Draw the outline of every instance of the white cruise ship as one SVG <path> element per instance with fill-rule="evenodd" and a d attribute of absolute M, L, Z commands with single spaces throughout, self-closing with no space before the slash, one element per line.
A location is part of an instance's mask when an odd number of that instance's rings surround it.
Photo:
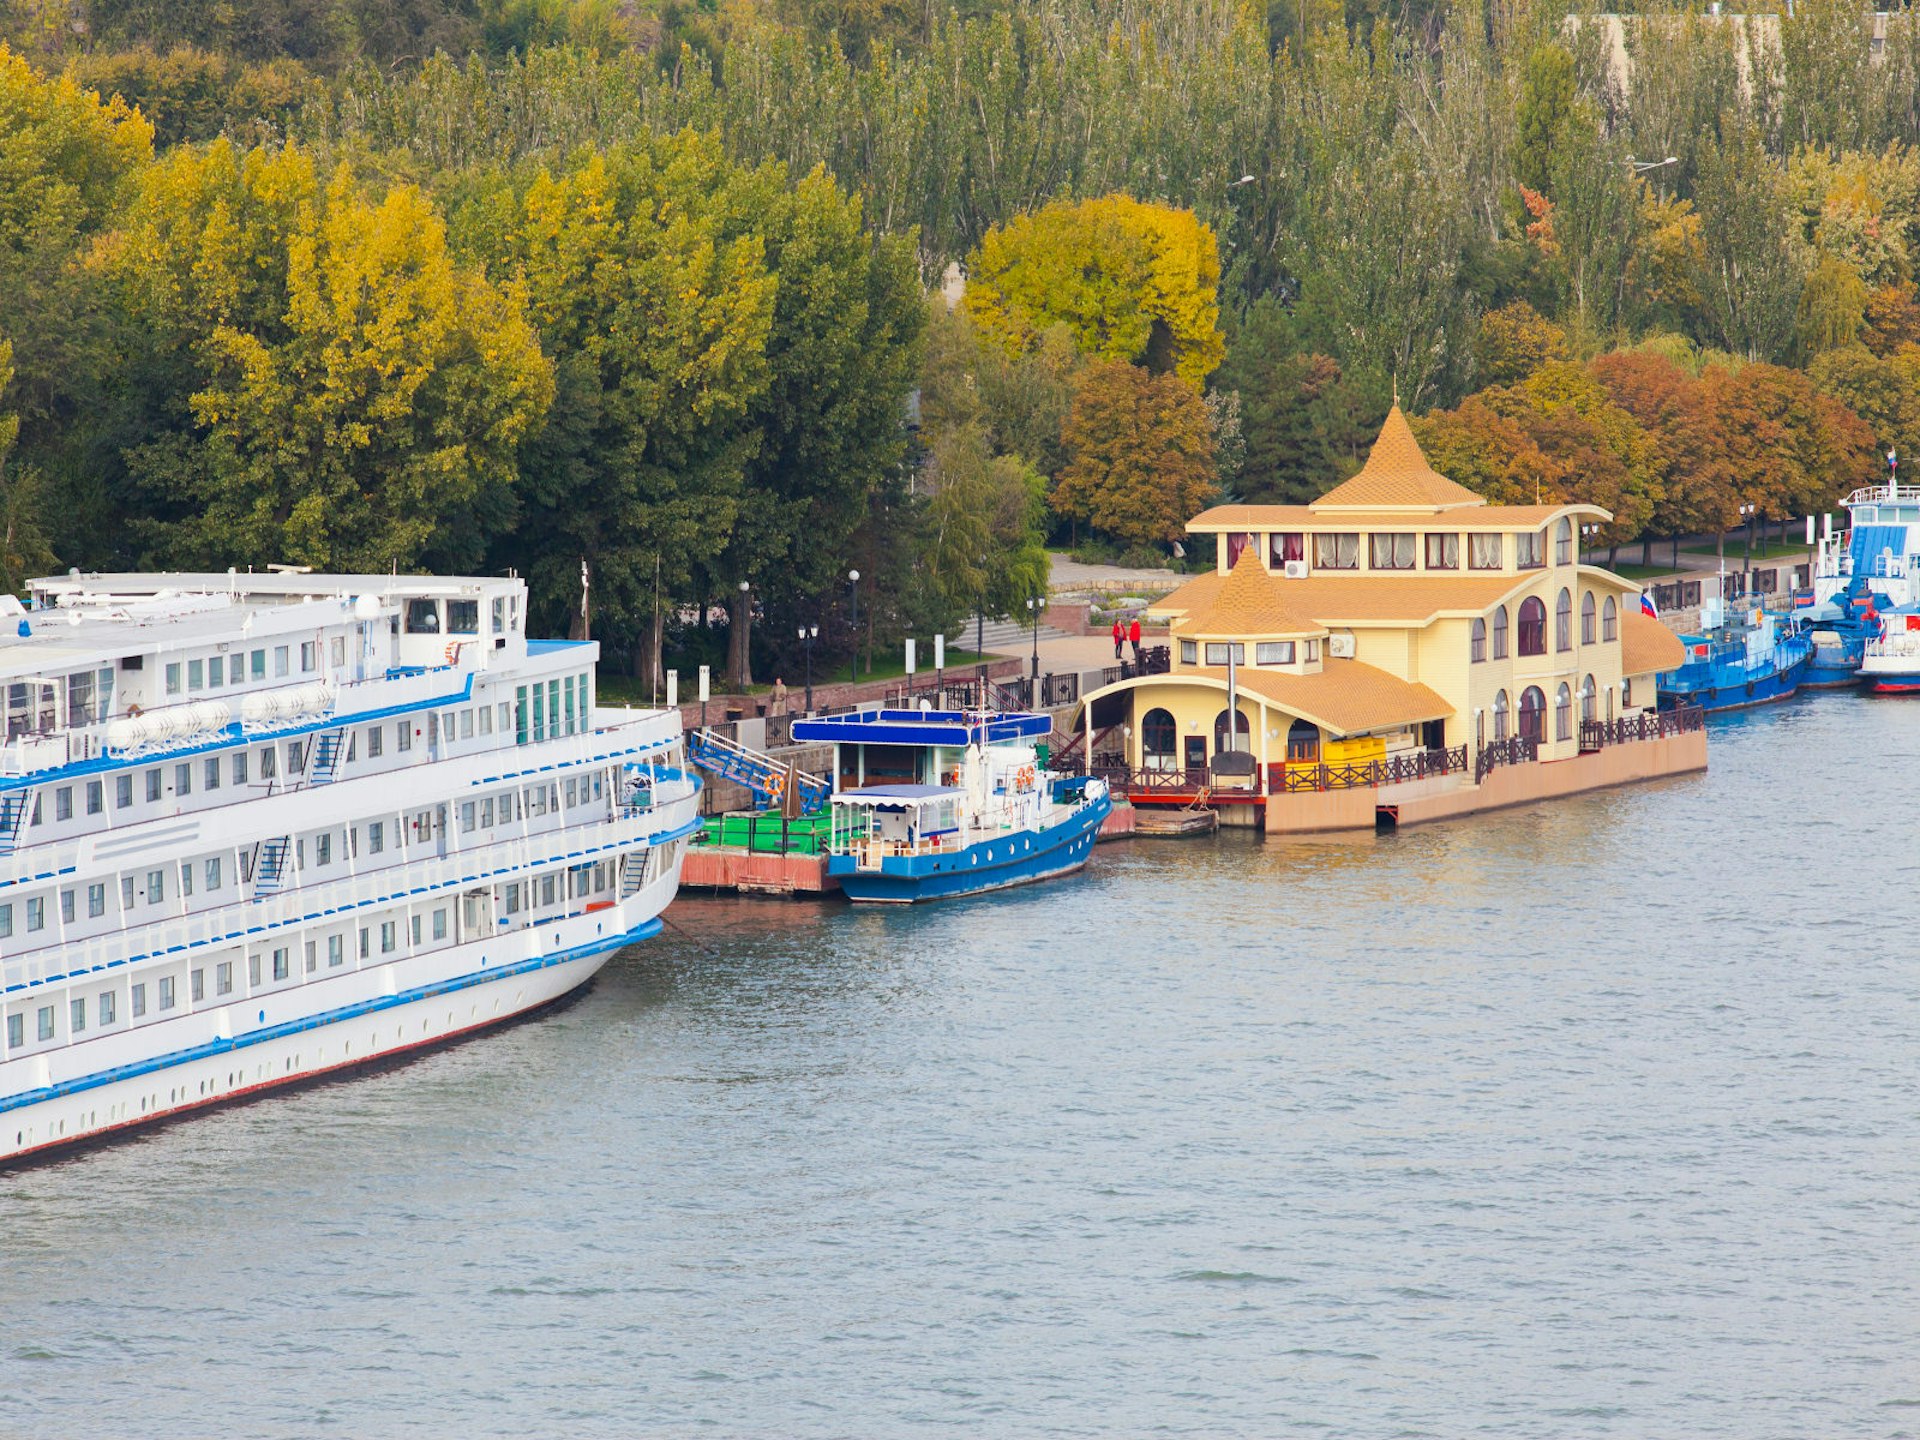
<path fill-rule="evenodd" d="M 695 832 L 698 782 L 683 761 L 677 713 L 596 708 L 593 643 L 526 641 L 520 579 L 275 574 L 77 575 L 34 582 L 32 609 L 0 602 L 0 984 L 0 1164 L 477 1031 L 566 996 L 585 984 L 613 950 L 655 934 L 677 887 L 686 838 Z"/>

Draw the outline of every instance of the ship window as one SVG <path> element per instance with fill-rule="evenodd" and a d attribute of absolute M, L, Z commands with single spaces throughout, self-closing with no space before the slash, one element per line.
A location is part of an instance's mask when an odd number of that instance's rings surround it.
<path fill-rule="evenodd" d="M 397 935 L 395 922 L 391 921 L 381 922 L 380 933 L 380 947 L 383 954 L 392 952 L 396 947 Z"/>
<path fill-rule="evenodd" d="M 208 685 L 212 688 L 222 687 L 225 683 L 225 661 L 223 656 L 215 656 L 208 659 Z"/>
<path fill-rule="evenodd" d="M 169 662 L 165 667 L 165 693 L 169 695 L 179 695 L 182 690 L 182 666 L 180 662 Z"/>
<path fill-rule="evenodd" d="M 1469 537 L 1469 568 L 1479 570 L 1498 570 L 1503 568 L 1503 552 L 1504 536 L 1497 534 L 1474 534 Z"/>
<path fill-rule="evenodd" d="M 484 736 L 493 733 L 493 708 L 490 704 L 479 708 L 479 733 Z"/>
<path fill-rule="evenodd" d="M 413 947 L 418 948 L 422 940 L 422 917 L 416 913 L 410 919 L 410 927 L 411 943 Z"/>
<path fill-rule="evenodd" d="M 105 807 L 104 796 L 104 783 L 98 779 L 86 782 L 86 814 L 94 815 L 103 813 Z"/>
<path fill-rule="evenodd" d="M 324 866 L 332 863 L 332 848 L 331 841 L 332 837 L 330 832 L 323 832 L 315 837 L 315 858 L 316 866 Z"/>
<path fill-rule="evenodd" d="M 85 1031 L 87 1023 L 86 1014 L 86 1002 L 84 997 L 70 999 L 70 1033 L 77 1034 Z"/>
<path fill-rule="evenodd" d="M 25 900 L 26 929 L 29 933 L 45 929 L 45 901 L 43 897 L 34 897 Z"/>
<path fill-rule="evenodd" d="M 369 759 L 380 757 L 383 753 L 384 735 L 382 727 L 374 726 L 367 730 L 367 754 Z"/>
<path fill-rule="evenodd" d="M 133 783 L 131 774 L 116 775 L 116 804 L 121 808 L 131 807 L 133 803 Z"/>
<path fill-rule="evenodd" d="M 176 1003 L 176 978 L 170 977 L 160 977 L 158 984 L 158 1008 L 163 1011 L 173 1009 Z"/>
<path fill-rule="evenodd" d="M 250 653 L 250 669 L 251 679 L 260 680 L 266 678 L 266 650 L 257 648 Z"/>
<path fill-rule="evenodd" d="M 154 870 L 147 873 L 147 897 L 148 903 L 161 903 L 164 898 L 164 888 L 165 872 L 161 870 Z"/>
<path fill-rule="evenodd" d="M 186 795 L 192 792 L 192 767 L 190 762 L 184 762 L 176 765 L 175 770 L 175 795 Z"/>
<path fill-rule="evenodd" d="M 289 741 L 287 749 L 288 769 L 289 775 L 300 774 L 304 769 L 305 765 L 306 747 L 304 742 L 296 741 Z"/>
<path fill-rule="evenodd" d="M 476 828 L 476 801 L 465 801 L 460 805 L 460 827 L 463 833 L 470 833 Z"/>
<path fill-rule="evenodd" d="M 221 787 L 220 765 L 217 757 L 211 757 L 205 760 L 203 769 L 204 787 L 208 791 L 216 790 Z"/>
<path fill-rule="evenodd" d="M 248 752 L 243 750 L 235 753 L 232 757 L 232 783 L 237 786 L 244 786 L 248 781 Z"/>
<path fill-rule="evenodd" d="M 222 866 L 220 857 L 212 857 L 205 862 L 205 871 L 206 889 L 211 890 L 218 890 L 222 884 Z"/>
<path fill-rule="evenodd" d="M 183 897 L 192 896 L 194 887 L 192 862 L 185 862 L 180 867 L 180 893 Z"/>
<path fill-rule="evenodd" d="M 498 704 L 498 728 L 504 733 L 513 723 L 513 708 L 509 702 L 503 701 Z"/>
<path fill-rule="evenodd" d="M 130 988 L 130 1004 L 131 1014 L 135 1019 L 144 1016 L 147 1010 L 146 987 L 144 982 L 133 984 Z"/>
<path fill-rule="evenodd" d="M 131 909 L 135 903 L 135 881 L 132 875 L 121 876 L 121 902 L 123 912 Z"/>
<path fill-rule="evenodd" d="M 103 1026 L 114 1024 L 116 1017 L 116 994 L 112 990 L 99 993 L 98 1002 L 98 1023 Z"/>
<path fill-rule="evenodd" d="M 277 753 L 274 747 L 268 746 L 260 748 L 259 755 L 259 772 L 263 780 L 275 778 L 277 766 Z"/>
<path fill-rule="evenodd" d="M 1618 607 L 1614 597 L 1608 596 L 1602 610 L 1602 640 L 1608 642 L 1616 641 L 1618 633 Z"/>
<path fill-rule="evenodd" d="M 531 738 L 537 741 L 545 738 L 545 686 L 536 683 L 532 688 L 532 711 Z"/>
<path fill-rule="evenodd" d="M 231 993 L 233 988 L 233 972 L 232 962 L 228 961 L 219 963 L 216 967 L 216 994 L 223 996 Z"/>
<path fill-rule="evenodd" d="M 441 629 L 438 604 L 435 600 L 415 598 L 408 601 L 405 613 L 405 631 L 410 634 L 438 634 Z"/>
<path fill-rule="evenodd" d="M 106 910 L 105 887 L 103 881 L 88 885 L 88 918 L 98 918 L 104 916 Z"/>
<path fill-rule="evenodd" d="M 369 822 L 367 829 L 369 854 L 377 854 L 382 852 L 384 847 L 384 823 L 379 821 Z"/>
<path fill-rule="evenodd" d="M 60 892 L 60 902 L 61 918 L 64 924 L 72 924 L 76 917 L 76 892 L 72 890 L 68 890 Z"/>
<path fill-rule="evenodd" d="M 474 729 L 474 715 L 471 709 L 459 711 L 460 731 L 460 738 L 464 740 L 473 738 Z"/>
<path fill-rule="evenodd" d="M 276 646 L 273 651 L 273 674 L 275 678 L 284 678 L 290 674 L 290 648 L 286 646 Z"/>
<path fill-rule="evenodd" d="M 275 981 L 285 981 L 289 975 L 289 951 L 287 947 L 277 947 L 271 952 L 272 966 L 272 976 Z"/>
<path fill-rule="evenodd" d="M 506 606 L 504 597 L 496 596 L 491 600 L 491 631 L 497 635 L 505 633 L 507 627 Z"/>
<path fill-rule="evenodd" d="M 261 957 L 256 953 L 248 955 L 248 973 L 250 986 L 259 987 L 262 982 Z"/>
<path fill-rule="evenodd" d="M 337 635 L 331 638 L 330 646 L 331 652 L 331 663 L 337 667 L 343 667 L 346 663 L 346 638 L 342 635 Z"/>
<path fill-rule="evenodd" d="M 577 789 L 575 779 L 569 778 L 565 784 L 565 805 L 571 809 L 577 802 Z"/>
<path fill-rule="evenodd" d="M 337 933 L 327 937 L 328 953 L 328 964 L 329 968 L 337 967 L 343 964 L 344 956 L 344 948 L 343 937 Z"/>
<path fill-rule="evenodd" d="M 476 635 L 479 630 L 479 607 L 477 599 L 456 599 L 447 602 L 447 629 L 450 634 Z"/>
<path fill-rule="evenodd" d="M 403 720 L 397 723 L 397 751 L 407 751 L 411 749 L 412 734 L 411 721 Z"/>
<path fill-rule="evenodd" d="M 0 938 L 10 937 L 13 932 L 13 906 L 9 903 L 0 905 Z"/>
<path fill-rule="evenodd" d="M 494 801 L 490 796 L 483 799 L 480 803 L 480 824 L 482 828 L 491 828 L 494 823 Z"/>
<path fill-rule="evenodd" d="M 432 918 L 432 937 L 436 940 L 445 940 L 448 931 L 447 912 L 444 908 L 434 910 Z"/>
<path fill-rule="evenodd" d="M 190 972 L 190 1002 L 197 1004 L 203 1002 L 205 997 L 204 980 L 204 970 L 196 968 Z"/>
<path fill-rule="evenodd" d="M 541 904 L 550 906 L 556 903 L 556 880 L 554 875 L 550 874 L 541 877 L 540 881 L 541 889 Z"/>
<path fill-rule="evenodd" d="M 21 1048 L 24 1044 L 24 1014 L 14 1013 L 7 1016 L 7 1042 L 10 1048 Z"/>
<path fill-rule="evenodd" d="M 358 933 L 358 945 L 359 955 L 362 961 L 370 957 L 370 928 L 361 926 Z"/>
<path fill-rule="evenodd" d="M 192 659 L 187 662 L 187 688 L 190 693 L 203 689 L 205 685 L 204 661 L 200 659 Z"/>
<path fill-rule="evenodd" d="M 505 886 L 505 909 L 508 914 L 516 914 L 520 909 L 520 890 L 517 882 Z"/>
<path fill-rule="evenodd" d="M 163 791 L 163 778 L 161 770 L 157 767 L 145 771 L 145 789 L 147 802 L 156 802 L 162 799 Z"/>
<path fill-rule="evenodd" d="M 55 1033 L 54 1006 L 48 1005 L 39 1008 L 37 1016 L 37 1039 L 43 1042 L 53 1040 Z"/>
<path fill-rule="evenodd" d="M 312 673 L 318 666 L 318 641 L 306 641 L 300 643 L 300 664 L 302 673 Z"/>
<path fill-rule="evenodd" d="M 73 813 L 73 790 L 71 786 L 59 787 L 55 792 L 55 821 L 71 820 Z"/>

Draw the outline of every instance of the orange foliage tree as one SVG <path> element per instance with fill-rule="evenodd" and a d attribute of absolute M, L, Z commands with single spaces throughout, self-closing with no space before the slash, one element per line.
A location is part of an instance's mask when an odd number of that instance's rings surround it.
<path fill-rule="evenodd" d="M 1216 493 L 1214 444 L 1205 406 L 1200 396 L 1172 375 L 1154 375 L 1127 363 L 1111 362 L 1091 366 L 1085 374 L 1064 427 L 1063 438 L 1071 458 L 1059 476 L 1051 501 L 1055 511 L 1135 544 L 1165 543 L 1182 534 L 1185 522 L 1207 504 Z"/>

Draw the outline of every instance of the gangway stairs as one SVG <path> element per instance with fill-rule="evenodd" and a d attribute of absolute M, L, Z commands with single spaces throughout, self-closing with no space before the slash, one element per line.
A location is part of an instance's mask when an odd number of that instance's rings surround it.
<path fill-rule="evenodd" d="M 290 836 L 268 838 L 257 847 L 253 857 L 252 874 L 255 900 L 262 900 L 279 892 L 284 885 L 293 849 Z"/>
<path fill-rule="evenodd" d="M 11 856 L 18 847 L 19 838 L 36 803 L 35 793 L 31 790 L 17 790 L 0 801 L 0 856 Z"/>
<path fill-rule="evenodd" d="M 699 730 L 689 738 L 687 757 L 696 765 L 719 778 L 737 783 L 751 792 L 758 806 L 765 807 L 783 803 L 790 773 L 804 814 L 818 813 L 825 808 L 832 788 L 828 780 L 787 766 L 765 754 L 740 745 L 708 730 Z"/>
<path fill-rule="evenodd" d="M 310 787 L 331 783 L 336 777 L 347 748 L 347 737 L 344 728 L 321 733 L 316 741 L 306 780 Z"/>

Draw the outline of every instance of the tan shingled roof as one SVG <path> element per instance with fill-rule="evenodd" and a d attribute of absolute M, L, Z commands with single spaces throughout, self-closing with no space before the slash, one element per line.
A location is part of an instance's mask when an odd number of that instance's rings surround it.
<path fill-rule="evenodd" d="M 1625 610 L 1621 617 L 1622 675 L 1633 676 L 1665 672 L 1679 668 L 1686 660 L 1685 646 L 1678 636 L 1663 623 L 1639 610 L 1635 599 L 1635 608 Z"/>
<path fill-rule="evenodd" d="M 1611 514 L 1600 507 L 1579 503 L 1559 505 L 1506 506 L 1480 505 L 1437 513 L 1433 509 L 1369 510 L 1363 515 L 1321 512 L 1309 506 L 1270 506 L 1241 504 L 1212 507 L 1191 519 L 1185 527 L 1190 534 L 1356 529 L 1379 530 L 1405 527 L 1437 531 L 1485 531 L 1536 528 L 1563 514 L 1609 519 Z"/>
<path fill-rule="evenodd" d="M 1519 574 L 1386 576 L 1375 574 L 1331 576 L 1322 573 L 1296 581 L 1265 575 L 1268 586 L 1279 592 L 1279 604 L 1288 612 L 1318 622 L 1315 628 L 1373 622 L 1424 625 L 1444 613 L 1480 614 L 1535 578 L 1538 572 L 1530 571 Z M 1202 633 L 1185 616 L 1213 618 L 1219 596 L 1229 577 L 1201 575 L 1149 607 L 1150 613 L 1179 616 L 1182 634 L 1256 634 L 1210 628 Z"/>
<path fill-rule="evenodd" d="M 1332 509 L 1407 509 L 1434 513 L 1448 508 L 1484 505 L 1484 498 L 1433 471 L 1397 403 L 1391 409 L 1364 466 L 1356 475 L 1322 496 L 1309 507 L 1317 512 Z"/>
<path fill-rule="evenodd" d="M 1406 681 L 1361 661 L 1329 659 L 1318 673 L 1301 674 L 1237 667 L 1236 681 L 1240 689 L 1254 694 L 1337 735 L 1401 727 L 1451 716 L 1454 708 L 1424 684 Z M 1186 669 L 1150 679 L 1159 683 L 1196 675 L 1225 684 L 1225 668 Z"/>
<path fill-rule="evenodd" d="M 1267 571 L 1253 547 L 1245 548 L 1231 573 L 1211 588 L 1207 601 L 1181 617 L 1176 629 L 1184 636 L 1280 637 L 1313 636 L 1324 633 L 1324 628 L 1289 600 L 1286 587 L 1291 583 L 1274 577 Z"/>

